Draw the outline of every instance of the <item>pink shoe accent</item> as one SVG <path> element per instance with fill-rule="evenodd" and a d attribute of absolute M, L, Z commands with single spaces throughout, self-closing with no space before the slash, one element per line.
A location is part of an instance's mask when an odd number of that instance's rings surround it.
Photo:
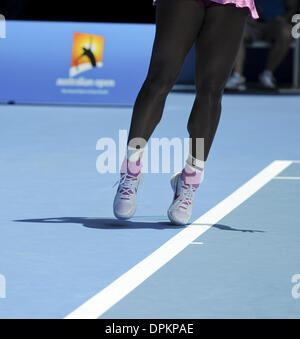
<path fill-rule="evenodd" d="M 127 173 L 134 176 L 138 176 L 141 171 L 142 167 L 142 164 L 140 160 L 136 162 L 133 162 L 126 159 L 128 158 L 125 158 L 122 164 L 121 169 L 121 174 Z"/>
<path fill-rule="evenodd" d="M 135 187 L 133 190 L 132 185 L 133 187 L 133 182 L 137 181 L 137 176 L 129 174 L 122 173 L 121 175 L 119 191 L 120 195 L 120 199 L 125 200 L 130 200 L 130 195 L 136 194 L 137 190 Z"/>
<path fill-rule="evenodd" d="M 188 166 L 184 166 L 186 167 L 182 170 L 181 177 L 182 181 L 183 180 L 186 185 L 192 185 L 196 188 L 198 187 L 202 180 L 202 178 L 203 172 L 199 172 L 191 171 Z"/>

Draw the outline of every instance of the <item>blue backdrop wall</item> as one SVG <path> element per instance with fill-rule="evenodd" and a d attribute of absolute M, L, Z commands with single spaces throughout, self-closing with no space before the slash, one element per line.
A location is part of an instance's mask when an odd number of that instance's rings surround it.
<path fill-rule="evenodd" d="M 0 102 L 33 103 L 99 104 L 132 105 L 145 78 L 151 54 L 151 50 L 156 27 L 152 24 L 81 23 L 46 22 L 8 21 L 6 29 L 6 39 L 0 39 Z"/>

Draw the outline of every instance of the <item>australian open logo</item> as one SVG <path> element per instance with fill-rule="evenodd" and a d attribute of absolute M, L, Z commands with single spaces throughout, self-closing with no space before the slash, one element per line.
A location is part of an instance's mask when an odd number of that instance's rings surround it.
<path fill-rule="evenodd" d="M 91 70 L 101 68 L 103 67 L 104 41 L 104 36 L 85 33 L 75 32 L 73 36 L 71 58 L 71 64 L 69 70 L 69 77 L 65 78 L 58 78 L 56 81 L 56 86 L 59 86 L 62 94 L 84 95 L 105 95 L 109 94 L 109 88 L 115 87 L 116 83 L 114 79 L 95 78 L 96 72 L 89 73 L 89 78 L 84 77 L 82 73 Z"/>
<path fill-rule="evenodd" d="M 87 33 L 81 33 L 75 32 L 73 38 L 73 42 L 71 63 L 71 67 L 69 73 L 70 77 L 73 77 L 81 73 L 89 70 L 96 67 L 102 67 L 103 65 L 104 36 L 85 34 Z"/>

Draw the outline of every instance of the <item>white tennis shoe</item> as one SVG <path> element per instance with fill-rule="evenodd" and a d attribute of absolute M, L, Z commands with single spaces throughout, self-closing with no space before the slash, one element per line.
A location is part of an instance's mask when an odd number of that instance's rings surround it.
<path fill-rule="evenodd" d="M 191 184 L 185 184 L 181 177 L 182 173 L 183 172 L 179 172 L 172 176 L 171 181 L 171 185 L 174 192 L 174 196 L 173 201 L 171 205 L 168 210 L 168 216 L 171 222 L 176 225 L 184 225 L 188 224 L 192 214 L 192 205 L 195 193 L 199 185 Z"/>
<path fill-rule="evenodd" d="M 113 207 L 114 214 L 116 218 L 123 220 L 131 218 L 135 214 L 137 205 L 137 193 L 139 185 L 143 179 L 143 173 L 136 174 L 128 173 L 121 173 L 118 189 L 114 200 Z"/>

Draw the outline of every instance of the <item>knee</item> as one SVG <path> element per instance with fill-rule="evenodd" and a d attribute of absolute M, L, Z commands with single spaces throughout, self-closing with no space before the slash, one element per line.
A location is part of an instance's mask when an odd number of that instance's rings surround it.
<path fill-rule="evenodd" d="M 145 82 L 145 85 L 152 93 L 153 91 L 153 95 L 158 95 L 167 94 L 171 91 L 174 84 L 175 84 L 176 80 L 171 76 L 166 75 L 162 73 L 160 74 L 148 76 Z"/>
<path fill-rule="evenodd" d="M 178 75 L 177 67 L 173 65 L 170 61 L 163 59 L 158 60 L 156 59 L 154 63 L 150 67 L 146 78 L 145 85 L 155 94 L 167 94 L 171 91 L 173 86 L 176 82 L 179 74 Z"/>
<path fill-rule="evenodd" d="M 209 77 L 205 79 L 205 77 L 201 83 L 196 84 L 196 93 L 197 97 L 201 97 L 202 101 L 206 99 L 211 101 L 212 99 L 212 103 L 219 103 L 220 100 L 222 96 L 226 83 L 226 79 L 220 80 L 213 80 L 218 78 L 216 77 L 218 76 L 210 75 Z"/>

